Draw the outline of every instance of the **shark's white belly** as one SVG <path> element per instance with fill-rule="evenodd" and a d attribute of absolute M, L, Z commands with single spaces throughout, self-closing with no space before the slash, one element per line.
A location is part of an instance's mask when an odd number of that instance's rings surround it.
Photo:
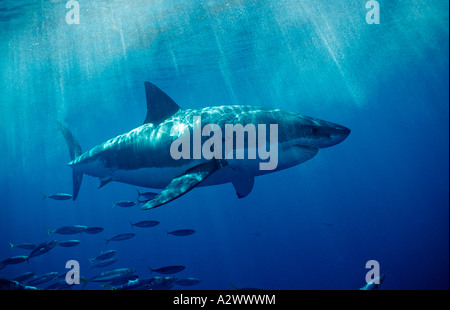
<path fill-rule="evenodd" d="M 91 163 L 84 172 L 89 175 L 103 179 L 110 179 L 113 181 L 125 183 L 143 187 L 158 189 L 164 189 L 173 179 L 182 175 L 191 168 L 205 162 L 205 160 L 194 160 L 188 161 L 185 165 L 161 167 L 148 167 L 130 170 L 117 169 L 113 170 L 105 169 L 100 162 Z M 243 159 L 225 159 L 226 165 L 197 186 L 207 186 L 228 183 L 233 181 L 233 179 L 241 177 L 243 174 L 253 177 L 281 170 L 297 165 L 314 157 L 317 153 L 318 149 L 308 149 L 296 147 L 291 147 L 287 148 L 280 148 L 277 168 L 273 170 L 261 170 L 260 163 L 265 161 L 245 158 Z"/>
<path fill-rule="evenodd" d="M 134 170 L 117 170 L 113 172 L 112 177 L 112 181 L 120 182 L 148 188 L 163 189 L 170 183 L 172 179 L 183 174 L 183 173 L 190 168 L 187 164 L 186 166 L 172 167 L 150 168 L 142 168 Z"/>

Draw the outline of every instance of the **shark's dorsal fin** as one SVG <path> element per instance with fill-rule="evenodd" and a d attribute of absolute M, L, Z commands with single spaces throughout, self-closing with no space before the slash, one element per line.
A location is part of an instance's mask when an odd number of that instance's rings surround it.
<path fill-rule="evenodd" d="M 149 82 L 144 82 L 146 96 L 147 106 L 147 114 L 145 119 L 144 124 L 151 123 L 156 125 L 160 123 L 177 112 L 180 108 L 171 98 L 156 86 Z"/>

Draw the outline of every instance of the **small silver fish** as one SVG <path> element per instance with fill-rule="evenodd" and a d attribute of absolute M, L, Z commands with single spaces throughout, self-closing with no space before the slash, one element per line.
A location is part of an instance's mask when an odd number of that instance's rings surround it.
<path fill-rule="evenodd" d="M 170 231 L 172 232 L 167 231 L 167 234 L 170 234 L 176 236 L 187 236 L 195 233 L 197 231 L 190 229 L 179 229 L 181 230 Z"/>
<path fill-rule="evenodd" d="M 150 283 L 144 287 L 147 289 L 156 290 L 167 290 L 171 289 L 174 285 L 174 282 L 178 279 L 175 277 L 154 277 Z"/>
<path fill-rule="evenodd" d="M 59 246 L 66 247 L 72 247 L 77 245 L 80 244 L 80 240 L 69 240 L 65 241 L 60 241 L 59 244 L 58 242 Z"/>
<path fill-rule="evenodd" d="M 51 240 L 53 241 L 44 242 L 36 246 L 36 248 L 32 250 L 32 251 L 28 256 L 28 258 L 30 258 L 42 255 L 46 253 L 52 249 L 57 245 L 57 241 L 55 240 Z"/>
<path fill-rule="evenodd" d="M 135 226 L 143 228 L 153 227 L 158 225 L 161 222 L 150 220 L 144 220 L 146 221 L 141 221 L 136 223 L 132 223 L 130 220 L 130 223 L 132 227 Z"/>
<path fill-rule="evenodd" d="M 137 203 L 133 201 L 117 201 L 119 202 L 112 201 L 113 205 L 113 206 L 117 206 L 126 208 L 135 206 Z"/>
<path fill-rule="evenodd" d="M 95 268 L 99 268 L 104 267 L 111 265 L 119 260 L 116 258 L 111 258 L 109 259 L 103 260 L 95 262 L 94 262 L 90 265 L 89 269 Z"/>
<path fill-rule="evenodd" d="M 146 267 L 152 272 L 154 272 L 162 274 L 172 274 L 180 272 L 185 269 L 185 266 L 168 266 L 155 269 L 153 269 L 149 266 Z"/>
<path fill-rule="evenodd" d="M 27 282 L 27 285 L 37 285 L 50 281 L 54 279 L 58 276 L 58 272 L 51 272 L 38 276 L 36 276 Z"/>
<path fill-rule="evenodd" d="M 125 234 L 120 234 L 113 237 L 109 239 L 105 239 L 107 243 L 110 241 L 120 241 L 127 240 L 135 236 L 135 234 L 133 233 L 123 233 Z"/>
<path fill-rule="evenodd" d="M 88 229 L 88 227 L 83 225 L 68 225 L 70 226 L 65 226 L 58 228 L 55 230 L 51 230 L 47 228 L 45 228 L 49 234 L 53 233 L 67 235 L 73 234 L 77 234 L 83 232 Z"/>
<path fill-rule="evenodd" d="M 154 280 L 151 278 L 146 278 L 144 279 L 138 278 L 134 279 L 130 279 L 124 283 L 119 285 L 105 284 L 100 286 L 111 288 L 109 289 L 113 290 L 129 290 L 146 289 L 146 285 L 147 286 Z"/>
<path fill-rule="evenodd" d="M 101 227 L 88 227 L 84 232 L 88 234 L 97 234 L 103 231 L 105 229 Z"/>
<path fill-rule="evenodd" d="M 147 192 L 141 193 L 137 188 L 136 190 L 138 194 L 138 198 L 141 197 L 142 197 L 146 200 L 148 200 L 152 199 L 158 195 L 157 193 L 151 192 Z"/>
<path fill-rule="evenodd" d="M 33 272 L 26 272 L 24 273 L 19 275 L 12 279 L 15 281 L 22 282 L 24 282 L 26 280 L 27 280 L 34 276 L 36 274 Z"/>
<path fill-rule="evenodd" d="M 0 262 L 0 270 L 4 268 L 5 266 L 9 265 L 22 263 L 26 261 L 27 263 L 28 261 L 28 256 L 15 256 L 6 259 Z"/>
<path fill-rule="evenodd" d="M 37 288 L 35 287 L 29 286 L 25 286 L 17 281 L 5 279 L 0 279 L 0 290 L 37 290 Z"/>
<path fill-rule="evenodd" d="M 108 251 L 102 252 L 96 257 L 88 260 L 92 262 L 104 260 L 108 259 L 114 256 L 117 252 L 116 250 L 110 250 Z"/>
<path fill-rule="evenodd" d="M 67 200 L 72 199 L 72 195 L 70 194 L 62 193 L 58 193 L 50 195 L 47 195 L 41 192 L 42 197 L 43 196 L 42 200 L 46 200 L 44 199 L 48 198 L 56 200 Z"/>
<path fill-rule="evenodd" d="M 27 243 L 13 244 L 12 242 L 8 243 L 10 244 L 11 248 L 19 248 L 31 250 L 35 248 L 36 246 L 35 244 L 31 243 Z"/>
<path fill-rule="evenodd" d="M 88 280 L 80 279 L 85 285 L 89 282 L 109 282 L 113 280 L 117 280 L 118 278 L 125 277 L 135 272 L 136 270 L 132 268 L 122 268 L 113 270 L 109 271 L 106 271 L 99 274 Z"/>

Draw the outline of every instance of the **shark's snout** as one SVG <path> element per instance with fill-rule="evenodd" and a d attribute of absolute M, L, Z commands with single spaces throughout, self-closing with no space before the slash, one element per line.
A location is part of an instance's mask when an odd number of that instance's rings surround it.
<path fill-rule="evenodd" d="M 347 138 L 351 131 L 349 128 L 340 125 L 325 121 L 318 121 L 317 126 L 313 126 L 312 132 L 315 137 L 315 140 L 318 148 L 324 148 L 333 146 L 342 142 Z"/>
<path fill-rule="evenodd" d="M 302 116 L 297 116 L 293 122 L 291 122 L 293 129 L 291 136 L 295 136 L 295 145 L 313 148 L 324 148 L 336 145 L 345 140 L 350 133 L 350 129 L 341 125 L 311 117 L 300 115 Z"/>

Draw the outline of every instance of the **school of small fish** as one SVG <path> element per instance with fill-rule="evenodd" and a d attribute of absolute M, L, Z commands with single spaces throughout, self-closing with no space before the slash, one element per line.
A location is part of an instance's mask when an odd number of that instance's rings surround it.
<path fill-rule="evenodd" d="M 193 277 L 179 278 L 172 276 L 184 270 L 185 266 L 177 265 L 154 268 L 148 267 L 150 277 L 141 277 L 135 274 L 136 270 L 132 268 L 102 269 L 115 264 L 118 260 L 115 256 L 118 250 L 109 250 L 99 253 L 95 258 L 88 258 L 90 263 L 89 270 L 96 269 L 101 270 L 98 274 L 88 279 L 80 277 L 80 284 L 75 289 L 83 289 L 90 283 L 92 290 L 97 288 L 92 284 L 98 283 L 97 289 L 103 288 L 114 290 L 168 290 L 175 286 L 180 287 L 193 286 L 199 284 L 201 280 Z M 66 278 L 67 271 L 63 272 L 50 272 L 37 275 L 33 272 L 26 272 L 18 275 L 11 279 L 2 278 L 0 273 L 0 290 L 62 290 L 73 289 L 75 285 L 67 283 Z M 25 263 L 32 264 L 34 258 L 48 253 L 57 246 L 67 248 L 74 247 L 80 244 L 80 240 L 74 239 L 65 239 L 59 240 L 44 241 L 38 244 L 30 243 L 10 243 L 10 247 L 29 251 L 28 255 L 14 256 L 0 260 L 0 271 L 9 265 Z M 99 234 L 105 230 L 101 227 L 90 227 L 82 225 L 68 225 L 52 229 L 45 227 L 50 237 L 58 235 L 64 236 L 80 234 Z M 142 193 L 137 190 L 138 196 L 136 201 L 113 201 L 113 206 L 128 208 L 148 201 L 155 197 L 156 193 L 148 192 Z M 129 240 L 134 237 L 136 233 L 122 233 L 104 238 L 106 243 Z M 134 223 L 130 221 L 131 227 L 149 228 L 158 226 L 161 222 L 153 220 L 144 220 Z M 58 193 L 50 195 L 41 193 L 43 200 L 50 199 L 61 201 L 71 199 L 72 195 L 64 193 Z M 196 232 L 192 229 L 179 229 L 172 231 L 165 230 L 167 234 L 179 237 L 188 236 Z"/>

